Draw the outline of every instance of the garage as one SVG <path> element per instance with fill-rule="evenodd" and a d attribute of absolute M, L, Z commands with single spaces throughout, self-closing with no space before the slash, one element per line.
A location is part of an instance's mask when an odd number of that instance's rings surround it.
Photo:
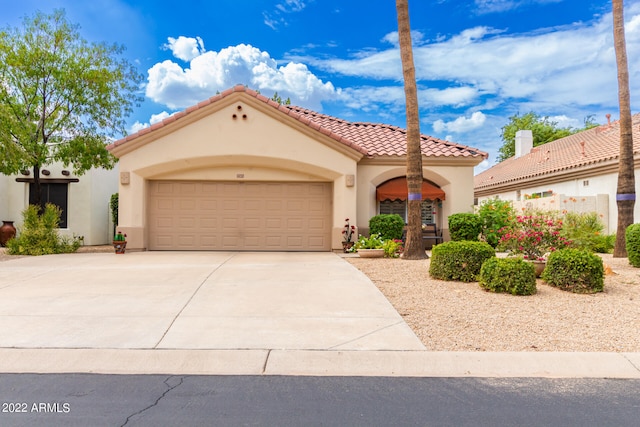
<path fill-rule="evenodd" d="M 331 241 L 332 183 L 324 182 L 229 182 L 207 181 L 175 181 L 153 180 L 148 182 L 148 249 L 153 250 L 219 250 L 242 251 L 331 251 Z"/>

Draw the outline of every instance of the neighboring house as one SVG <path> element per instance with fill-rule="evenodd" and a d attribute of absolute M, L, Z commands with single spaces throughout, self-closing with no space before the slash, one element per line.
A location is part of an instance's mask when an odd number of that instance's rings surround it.
<path fill-rule="evenodd" d="M 603 220 L 607 233 L 615 233 L 617 228 L 617 210 L 616 199 L 620 132 L 619 121 L 594 128 L 533 148 L 531 131 L 519 131 L 516 137 L 516 155 L 475 176 L 474 181 L 474 191 L 478 203 L 496 196 L 505 200 L 512 200 L 517 208 L 529 207 L 550 210 L 583 212 L 596 211 Z M 640 191 L 640 113 L 632 117 L 633 129 L 636 193 Z M 636 201 L 634 214 L 636 221 L 640 218 L 640 203 Z"/>
<path fill-rule="evenodd" d="M 109 205 L 111 194 L 118 192 L 117 175 L 117 170 L 92 169 L 81 176 L 76 176 L 70 170 L 65 168 L 59 162 L 45 167 L 41 171 L 41 197 L 44 202 L 52 203 L 60 207 L 62 211 L 59 233 L 68 236 L 83 236 L 84 245 L 101 245 L 112 242 L 112 229 Z M 13 220 L 18 228 L 22 225 L 22 212 L 34 198 L 32 171 L 27 171 L 16 175 L 0 175 L 0 193 L 4 199 L 0 206 L 0 220 Z"/>
<path fill-rule="evenodd" d="M 237 86 L 110 145 L 109 149 L 120 161 L 119 229 L 127 234 L 128 249 L 173 250 L 330 251 L 340 249 L 345 217 L 363 233 L 367 231 L 369 219 L 380 212 L 395 212 L 405 216 L 406 131 L 393 126 L 365 123 L 353 123 L 304 109 L 279 104 L 243 86 Z M 447 215 L 472 209 L 473 200 L 473 168 L 487 157 L 486 152 L 422 135 L 423 168 L 428 200 L 424 202 L 423 221 L 436 223 L 447 232 Z"/>

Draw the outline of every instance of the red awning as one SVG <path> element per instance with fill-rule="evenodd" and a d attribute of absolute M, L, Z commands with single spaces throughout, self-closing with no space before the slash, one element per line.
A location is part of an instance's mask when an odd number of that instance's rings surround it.
<path fill-rule="evenodd" d="M 386 199 L 395 200 L 397 199 L 402 200 L 407 200 L 408 195 L 408 191 L 406 177 L 401 177 L 389 180 L 377 187 L 376 192 L 376 197 L 378 201 L 388 200 Z M 425 180 L 423 180 L 422 189 L 422 199 L 432 199 L 430 200 L 438 199 L 445 200 L 445 192 L 439 188 Z"/>

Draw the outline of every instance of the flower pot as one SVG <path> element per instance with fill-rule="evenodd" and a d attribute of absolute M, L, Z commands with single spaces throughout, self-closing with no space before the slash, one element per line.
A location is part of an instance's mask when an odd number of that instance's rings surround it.
<path fill-rule="evenodd" d="M 8 221 L 4 220 L 2 226 L 0 226 L 0 246 L 5 247 L 6 243 L 12 238 L 16 236 L 16 229 L 14 225 L 13 226 L 13 221 Z"/>
<path fill-rule="evenodd" d="M 127 242 L 125 241 L 113 241 L 113 244 L 115 251 L 116 254 L 124 254 L 125 252 Z"/>
<path fill-rule="evenodd" d="M 538 279 L 539 278 L 543 272 L 546 266 L 546 261 L 532 260 L 528 262 L 531 262 L 534 266 L 535 275 Z"/>
<path fill-rule="evenodd" d="M 354 242 L 347 242 L 343 241 L 342 244 L 343 248 L 343 252 L 345 253 L 349 252 L 352 247 L 354 246 Z"/>
<path fill-rule="evenodd" d="M 358 249 L 357 254 L 362 258 L 380 258 L 384 257 L 384 249 Z"/>

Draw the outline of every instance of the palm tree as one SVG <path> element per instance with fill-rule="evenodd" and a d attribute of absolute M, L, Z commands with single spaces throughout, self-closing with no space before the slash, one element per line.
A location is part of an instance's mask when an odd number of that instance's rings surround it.
<path fill-rule="evenodd" d="M 616 197 L 618 212 L 618 220 L 616 238 L 613 257 L 626 257 L 625 231 L 628 226 L 634 223 L 635 187 L 632 128 L 632 123 L 630 107 L 629 80 L 626 47 L 623 8 L 623 0 L 613 0 L 614 45 L 616 55 L 620 117 L 620 143 L 619 166 Z"/>
<path fill-rule="evenodd" d="M 398 31 L 406 101 L 407 138 L 407 156 L 406 171 L 408 190 L 408 199 L 407 203 L 408 217 L 407 236 L 403 258 L 413 260 L 427 258 L 422 239 L 421 212 L 422 186 L 423 176 L 422 171 L 421 138 L 420 133 L 416 78 L 413 57 L 408 5 L 408 0 L 397 0 L 396 4 L 398 24 Z"/>

